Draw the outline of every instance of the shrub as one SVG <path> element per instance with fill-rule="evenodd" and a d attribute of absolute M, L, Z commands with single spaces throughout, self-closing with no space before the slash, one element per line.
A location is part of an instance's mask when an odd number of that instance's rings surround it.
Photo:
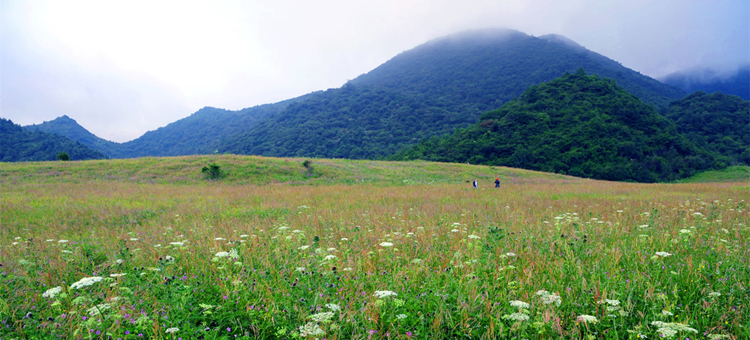
<path fill-rule="evenodd" d="M 68 161 L 70 160 L 70 156 L 65 152 L 61 152 L 57 154 L 57 159 L 63 161 Z"/>
<path fill-rule="evenodd" d="M 225 171 L 222 170 L 220 166 L 214 163 L 212 163 L 207 166 L 203 167 L 201 171 L 206 177 L 208 179 L 219 179 L 225 177 L 226 175 Z"/>

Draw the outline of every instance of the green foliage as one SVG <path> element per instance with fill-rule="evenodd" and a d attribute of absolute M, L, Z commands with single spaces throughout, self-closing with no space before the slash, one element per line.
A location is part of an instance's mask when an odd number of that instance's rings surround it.
<path fill-rule="evenodd" d="M 61 152 L 57 154 L 57 159 L 63 161 L 68 161 L 70 160 L 70 156 L 66 153 L 65 152 Z"/>
<path fill-rule="evenodd" d="M 484 113 L 479 122 L 466 129 L 460 129 L 452 135 L 425 140 L 411 149 L 403 151 L 393 158 L 402 160 L 417 159 L 478 164 L 500 165 L 600 179 L 644 182 L 667 181 L 687 177 L 695 173 L 721 164 L 714 164 L 715 156 L 699 149 L 678 133 L 675 124 L 657 113 L 655 109 L 625 91 L 611 80 L 586 75 L 582 68 L 574 74 L 569 74 L 548 83 L 530 87 L 519 99 L 509 102 L 497 110 Z"/>
<path fill-rule="evenodd" d="M 226 176 L 226 172 L 222 170 L 220 166 L 214 163 L 212 163 L 207 166 L 204 166 L 201 170 L 201 171 L 207 179 L 218 179 L 222 178 Z"/>
<path fill-rule="evenodd" d="M 39 131 L 28 131 L 8 120 L 0 118 L 0 162 L 39 161 L 55 161 L 61 152 L 68 155 L 70 159 L 76 160 L 97 159 L 105 158 L 105 156 L 99 152 L 91 149 L 80 143 L 65 137 L 50 133 Z"/>
<path fill-rule="evenodd" d="M 671 104 L 666 116 L 676 122 L 678 131 L 684 135 L 696 145 L 726 157 L 726 163 L 750 165 L 750 102 L 736 96 L 719 93 L 707 94 L 699 91 Z"/>
<path fill-rule="evenodd" d="M 225 139 L 219 148 L 222 152 L 276 156 L 366 159 L 387 157 L 407 146 L 413 145 L 424 139 L 452 132 L 457 128 L 475 123 L 482 113 L 496 108 L 520 95 L 530 86 L 554 79 L 567 71 L 572 72 L 582 66 L 600 75 L 614 78 L 621 85 L 647 102 L 663 106 L 684 95 L 681 91 L 630 70 L 611 60 L 558 36 L 534 37 L 510 30 L 469 31 L 468 32 L 431 41 L 399 55 L 370 72 L 354 79 L 340 88 L 312 94 L 305 100 L 292 104 L 277 114 L 269 116 L 239 135 Z"/>

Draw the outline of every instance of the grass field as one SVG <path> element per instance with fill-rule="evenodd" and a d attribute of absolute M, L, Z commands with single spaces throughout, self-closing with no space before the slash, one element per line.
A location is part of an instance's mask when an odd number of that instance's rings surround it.
<path fill-rule="evenodd" d="M 0 339 L 470 339 L 745 339 L 749 338 L 750 237 L 749 182 L 646 184 L 604 182 L 498 167 L 418 162 L 385 162 L 313 159 L 307 168 L 302 160 L 231 156 L 186 157 L 74 162 L 0 163 Z M 200 169 L 210 163 L 217 163 L 227 174 L 220 180 L 205 180 Z M 470 186 L 474 177 L 481 182 L 478 190 Z M 501 188 L 493 189 L 494 178 L 501 178 Z"/>

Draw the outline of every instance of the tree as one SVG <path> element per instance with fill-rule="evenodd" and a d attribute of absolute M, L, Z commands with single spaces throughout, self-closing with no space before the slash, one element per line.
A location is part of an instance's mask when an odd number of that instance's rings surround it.
<path fill-rule="evenodd" d="M 69 161 L 70 159 L 68 153 L 64 152 L 59 152 L 57 156 L 57 159 L 63 161 Z"/>

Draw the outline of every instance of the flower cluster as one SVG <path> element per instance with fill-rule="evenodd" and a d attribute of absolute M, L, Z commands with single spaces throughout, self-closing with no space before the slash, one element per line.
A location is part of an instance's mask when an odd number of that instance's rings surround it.
<path fill-rule="evenodd" d="M 310 322 L 302 326 L 299 327 L 300 336 L 304 338 L 308 336 L 308 335 L 317 336 L 321 336 L 325 334 L 325 332 L 319 327 L 317 323 L 313 322 Z"/>
<path fill-rule="evenodd" d="M 577 321 L 587 323 L 597 323 L 598 321 L 598 320 L 595 316 L 585 315 L 585 314 L 577 317 Z"/>
<path fill-rule="evenodd" d="M 680 323 L 667 323 L 659 321 L 654 321 L 650 324 L 653 326 L 658 327 L 657 332 L 659 332 L 662 337 L 666 338 L 670 338 L 677 334 L 677 333 L 685 331 L 689 332 L 698 333 L 696 329 L 689 327 L 689 325 Z"/>
<path fill-rule="evenodd" d="M 375 290 L 374 295 L 379 298 L 383 298 L 391 296 L 397 296 L 397 293 L 392 291 L 384 290 L 386 291 L 376 291 Z"/>
<path fill-rule="evenodd" d="M 557 307 L 561 305 L 561 297 L 555 293 L 550 293 L 545 290 L 541 290 L 536 292 L 536 295 L 539 296 L 544 304 L 550 304 L 555 303 Z"/>
<path fill-rule="evenodd" d="M 56 286 L 58 287 L 51 288 L 46 291 L 41 295 L 44 297 L 49 298 L 53 298 L 62 291 L 62 288 L 60 286 Z"/>
<path fill-rule="evenodd" d="M 74 289 L 78 289 L 92 285 L 95 283 L 99 282 L 104 278 L 96 276 L 98 277 L 85 277 L 78 281 L 72 284 L 70 287 Z"/>

